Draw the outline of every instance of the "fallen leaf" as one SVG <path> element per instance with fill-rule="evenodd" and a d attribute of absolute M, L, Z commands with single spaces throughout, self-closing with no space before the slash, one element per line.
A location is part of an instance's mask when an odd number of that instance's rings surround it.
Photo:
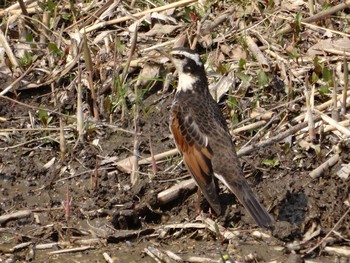
<path fill-rule="evenodd" d="M 350 52 L 350 41 L 349 39 L 344 37 L 345 38 L 335 39 L 337 40 L 331 39 L 327 39 L 321 40 L 311 47 L 309 49 L 307 52 L 308 55 L 312 57 L 319 55 L 323 55 L 324 54 L 323 50 L 328 49 L 334 49 L 338 51 L 349 52 Z"/>
<path fill-rule="evenodd" d="M 166 34 L 170 34 L 172 33 L 179 28 L 183 27 L 180 25 L 164 25 L 157 23 L 159 24 L 155 24 L 153 28 L 147 32 L 146 31 L 145 35 L 150 37 L 151 36 L 162 35 Z"/>

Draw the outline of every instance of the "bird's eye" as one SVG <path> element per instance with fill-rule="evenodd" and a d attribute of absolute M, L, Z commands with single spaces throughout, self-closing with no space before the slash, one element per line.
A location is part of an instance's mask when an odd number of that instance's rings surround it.
<path fill-rule="evenodd" d="M 175 59 L 180 59 L 181 60 L 185 59 L 185 56 L 181 54 L 175 54 L 173 55 Z"/>

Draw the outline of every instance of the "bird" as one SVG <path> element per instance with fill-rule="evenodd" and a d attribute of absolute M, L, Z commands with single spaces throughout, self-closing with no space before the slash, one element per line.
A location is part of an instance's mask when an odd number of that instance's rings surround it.
<path fill-rule="evenodd" d="M 218 194 L 217 179 L 223 183 L 237 198 L 254 220 L 259 227 L 270 229 L 274 227 L 274 220 L 263 206 L 259 202 L 247 182 L 242 169 L 227 125 L 224 117 L 218 105 L 209 92 L 208 81 L 203 63 L 198 53 L 191 49 L 184 47 L 179 47 L 172 49 L 169 53 L 161 52 L 165 55 L 168 56 L 178 73 L 178 82 L 171 109 L 169 125 L 176 145 L 182 156 L 185 165 L 202 193 L 216 214 L 221 215 L 222 209 Z"/>

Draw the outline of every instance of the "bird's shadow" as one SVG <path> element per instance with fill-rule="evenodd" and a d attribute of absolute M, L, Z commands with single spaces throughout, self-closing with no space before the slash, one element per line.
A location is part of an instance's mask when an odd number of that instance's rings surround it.
<path fill-rule="evenodd" d="M 305 217 L 307 212 L 308 199 L 306 195 L 302 192 L 294 193 L 287 192 L 287 193 L 284 199 L 282 199 L 278 206 L 278 211 L 276 221 L 285 221 L 291 224 L 300 225 L 305 221 Z M 221 203 L 223 208 L 224 214 L 223 220 L 228 223 L 231 223 L 237 221 L 242 220 L 246 213 L 241 205 L 237 199 L 233 194 L 229 193 L 221 193 L 220 196 Z M 270 214 L 274 214 L 272 210 Z"/>
<path fill-rule="evenodd" d="M 300 225 L 301 224 L 305 221 L 306 212 L 307 212 L 308 201 L 308 197 L 302 192 L 293 193 L 287 192 L 285 198 L 281 200 L 279 207 L 278 217 L 278 221 L 286 221 L 292 224 Z"/>

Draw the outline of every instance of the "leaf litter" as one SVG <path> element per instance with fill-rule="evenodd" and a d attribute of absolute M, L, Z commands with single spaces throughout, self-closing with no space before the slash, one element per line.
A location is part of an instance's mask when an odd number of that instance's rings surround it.
<path fill-rule="evenodd" d="M 1 3 L 0 62 L 0 201 L 0 259 L 5 261 L 65 262 L 69 260 L 83 262 L 300 262 L 331 262 L 348 260 L 350 247 L 349 186 L 349 151 L 348 80 L 349 2 L 316 3 L 301 1 L 249 2 L 201 1 L 185 0 L 174 2 L 109 1 L 91 2 L 56 2 L 22 1 Z M 222 109 L 230 128 L 249 183 L 277 222 L 274 231 L 270 232 L 256 228 L 236 199 L 222 187 L 220 196 L 226 213 L 219 217 L 212 214 L 205 200 L 201 201 L 202 214 L 198 214 L 195 207 L 195 184 L 186 171 L 176 150 L 168 128 L 168 118 L 176 77 L 170 64 L 156 51 L 182 45 L 190 46 L 199 52 L 205 62 L 212 94 Z"/>

